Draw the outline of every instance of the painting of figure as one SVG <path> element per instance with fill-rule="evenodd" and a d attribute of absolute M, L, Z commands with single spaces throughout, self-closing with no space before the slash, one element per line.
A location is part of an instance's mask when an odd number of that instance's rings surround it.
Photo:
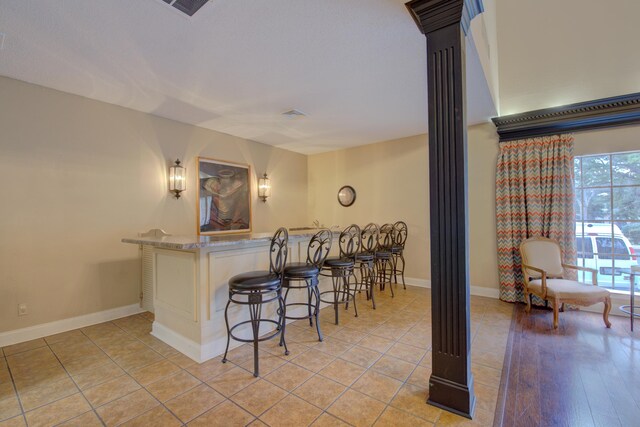
<path fill-rule="evenodd" d="M 215 234 L 251 232 L 251 226 L 250 170 L 249 166 L 200 157 L 198 157 L 198 180 L 199 226 L 198 230 L 199 234 Z"/>

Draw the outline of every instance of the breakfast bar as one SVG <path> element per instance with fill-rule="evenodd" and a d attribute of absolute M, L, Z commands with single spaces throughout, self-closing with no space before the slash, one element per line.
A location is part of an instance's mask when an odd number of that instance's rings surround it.
<path fill-rule="evenodd" d="M 224 312 L 228 299 L 228 278 L 248 270 L 266 270 L 269 264 L 269 249 L 272 233 L 251 233 L 219 236 L 187 236 L 155 235 L 143 237 L 123 238 L 122 242 L 144 246 L 150 260 L 149 268 L 143 269 L 143 281 L 150 280 L 152 284 L 152 298 L 155 317 L 152 331 L 153 335 L 198 362 L 203 362 L 224 353 L 226 338 Z M 305 261 L 307 244 L 317 230 L 306 229 L 290 232 L 288 246 L 290 262 Z M 237 307 L 231 307 L 228 318 L 233 325 L 249 318 L 248 312 Z M 306 292 L 294 293 L 288 297 L 293 301 L 305 301 Z M 277 304 L 266 308 L 265 315 L 276 318 Z M 252 329 L 248 326 L 238 330 L 237 334 L 249 338 Z M 330 286 L 330 280 L 325 280 L 320 286 Z M 339 233 L 334 232 L 334 240 Z M 332 252 L 338 249 L 336 244 Z M 260 333 L 270 332 L 265 330 Z"/>

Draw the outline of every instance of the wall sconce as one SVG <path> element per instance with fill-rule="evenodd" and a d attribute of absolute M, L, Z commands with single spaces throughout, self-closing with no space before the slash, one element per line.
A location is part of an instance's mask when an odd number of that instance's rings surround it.
<path fill-rule="evenodd" d="M 258 195 L 260 199 L 264 202 L 266 202 L 266 199 L 271 196 L 271 186 L 270 179 L 268 178 L 266 173 L 264 173 L 263 177 L 258 179 Z"/>
<path fill-rule="evenodd" d="M 177 159 L 174 165 L 169 168 L 169 191 L 174 193 L 175 198 L 178 199 L 180 198 L 180 193 L 186 190 L 186 170 L 181 164 L 180 160 Z"/>

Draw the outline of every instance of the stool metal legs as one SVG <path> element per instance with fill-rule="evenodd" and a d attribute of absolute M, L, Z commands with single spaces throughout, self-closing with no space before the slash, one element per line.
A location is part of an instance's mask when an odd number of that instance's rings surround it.
<path fill-rule="evenodd" d="M 403 287 L 406 291 L 406 286 L 404 274 L 405 268 L 405 260 L 403 255 L 403 251 L 393 255 L 393 269 L 394 283 L 398 283 L 397 277 L 397 273 L 400 272 L 402 281 Z M 402 266 L 400 270 L 398 267 L 398 261 L 401 261 Z"/>
<path fill-rule="evenodd" d="M 358 291 L 361 291 L 363 286 L 365 287 L 366 294 L 367 300 L 372 300 L 372 308 L 376 309 L 374 288 L 375 286 L 375 265 L 374 261 L 361 261 L 359 267 L 360 277 L 360 281 L 356 283 L 356 286 L 360 285 Z"/>
<path fill-rule="evenodd" d="M 285 337 L 285 329 L 286 307 L 281 292 L 281 288 L 276 291 L 272 291 L 264 292 L 260 291 L 240 292 L 229 292 L 229 299 L 225 308 L 225 323 L 227 330 L 227 340 L 226 347 L 222 362 L 226 364 L 231 338 L 237 341 L 248 343 L 253 343 L 254 351 L 254 376 L 259 377 L 259 342 L 273 338 L 279 334 L 281 334 L 280 344 L 284 346 L 285 350 L 285 356 L 289 354 L 286 344 Z M 249 311 L 250 319 L 246 321 L 240 322 L 230 328 L 229 324 L 228 311 L 232 302 L 241 305 L 248 305 Z M 279 317 L 277 321 L 275 320 L 262 318 L 262 305 L 277 300 L 279 307 L 278 311 Z M 252 336 L 251 340 L 237 337 L 233 332 L 236 328 L 246 324 L 251 324 Z M 263 323 L 270 323 L 275 325 L 275 332 L 260 338 L 260 325 Z M 246 297 L 246 300 L 235 298 L 239 296 Z"/>
<path fill-rule="evenodd" d="M 286 290 L 284 295 L 283 302 L 285 308 L 288 306 L 307 306 L 308 316 L 283 316 L 283 327 L 287 320 L 300 320 L 308 318 L 310 326 L 313 326 L 313 319 L 315 318 L 316 327 L 318 335 L 319 341 L 323 341 L 323 337 L 320 328 L 319 316 L 320 312 L 320 292 L 319 294 L 317 279 L 309 278 L 305 279 L 301 279 L 305 281 L 305 286 L 297 286 L 289 284 L 289 286 L 285 286 Z M 291 289 L 307 289 L 307 303 L 287 303 L 288 294 Z M 284 341 L 284 333 L 281 337 L 281 341 L 280 345 L 282 346 Z"/>
<path fill-rule="evenodd" d="M 355 317 L 358 317 L 356 301 L 356 286 L 355 284 L 352 292 L 350 285 L 350 278 L 353 274 L 353 267 L 348 268 L 331 268 L 331 275 L 333 290 L 319 293 L 320 296 L 325 295 L 330 293 L 334 295 L 332 300 L 320 298 L 320 301 L 333 305 L 335 314 L 335 324 L 339 325 L 339 316 L 338 305 L 344 303 L 345 305 L 345 309 L 348 309 L 349 302 L 353 301 Z"/>
<path fill-rule="evenodd" d="M 384 290 L 388 282 L 391 293 L 391 297 L 395 297 L 393 287 L 391 282 L 393 274 L 393 262 L 391 258 L 389 259 L 379 259 L 377 262 L 377 275 L 379 286 L 381 291 L 385 291 Z"/>

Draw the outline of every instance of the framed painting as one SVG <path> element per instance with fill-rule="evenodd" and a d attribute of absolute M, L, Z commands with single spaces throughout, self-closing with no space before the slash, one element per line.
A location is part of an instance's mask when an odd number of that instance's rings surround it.
<path fill-rule="evenodd" d="M 230 233 L 246 233 L 251 232 L 251 195 L 250 166 L 202 157 L 198 157 L 198 198 L 198 234 L 212 235 Z"/>

